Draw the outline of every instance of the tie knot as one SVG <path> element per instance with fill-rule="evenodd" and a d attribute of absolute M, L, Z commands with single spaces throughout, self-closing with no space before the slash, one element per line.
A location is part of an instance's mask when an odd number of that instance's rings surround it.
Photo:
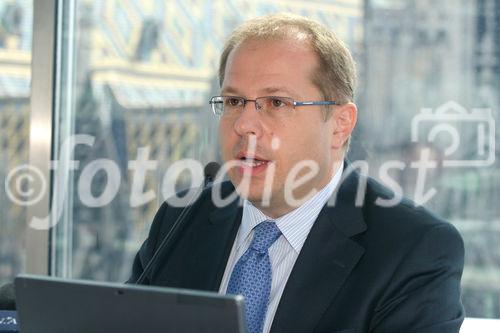
<path fill-rule="evenodd" d="M 266 253 L 270 246 L 278 239 L 281 234 L 281 232 L 277 226 L 275 222 L 265 221 L 258 224 L 254 229 L 255 232 L 250 247 L 257 251 L 261 253 Z"/>

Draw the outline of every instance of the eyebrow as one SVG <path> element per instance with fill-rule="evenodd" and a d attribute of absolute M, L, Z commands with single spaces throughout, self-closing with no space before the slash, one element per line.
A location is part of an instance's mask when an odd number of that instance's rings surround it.
<path fill-rule="evenodd" d="M 279 92 L 281 92 L 291 97 L 292 96 L 297 96 L 297 94 L 293 91 L 283 86 L 277 86 L 275 87 L 268 87 L 261 90 L 263 94 L 273 94 Z M 237 89 L 236 89 L 232 87 L 227 87 L 222 90 L 222 94 L 231 94 L 240 95 Z"/>
<path fill-rule="evenodd" d="M 271 94 L 278 92 L 284 92 L 285 94 L 292 95 L 296 95 L 294 92 L 287 88 L 282 86 L 277 86 L 279 87 L 270 87 L 263 89 L 263 92 Z"/>
<path fill-rule="evenodd" d="M 238 93 L 237 89 L 231 87 L 227 87 L 221 90 L 221 94 L 225 95 L 226 94 L 233 94 L 238 95 Z"/>

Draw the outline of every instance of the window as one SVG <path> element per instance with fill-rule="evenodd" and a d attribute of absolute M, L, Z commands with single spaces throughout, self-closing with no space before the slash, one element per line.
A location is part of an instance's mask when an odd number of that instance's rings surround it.
<path fill-rule="evenodd" d="M 368 161 L 369 174 L 385 182 L 396 181 L 405 195 L 423 204 L 455 225 L 463 235 L 466 246 L 466 265 L 463 277 L 463 300 L 468 317 L 500 318 L 500 229 L 498 148 L 495 132 L 500 106 L 500 3 L 493 0 L 463 1 L 460 7 L 448 2 L 395 0 L 269 1 L 196 1 L 82 0 L 59 2 L 53 112 L 52 159 L 59 164 L 52 166 L 50 232 L 50 273 L 61 276 L 123 282 L 128 276 L 133 256 L 146 236 L 154 215 L 164 198 L 164 181 L 176 160 L 191 158 L 203 164 L 218 159 L 216 124 L 210 113 L 208 98 L 219 93 L 216 73 L 218 59 L 225 37 L 239 23 L 248 18 L 274 12 L 291 12 L 317 19 L 335 31 L 349 46 L 357 62 L 359 83 L 356 100 L 359 108 L 359 121 L 351 145 L 349 158 L 353 161 Z M 1 143 L 3 150 L 0 171 L 9 191 L 14 186 L 7 181 L 13 169 L 27 161 L 28 104 L 32 2 L 0 0 L 0 67 L 0 105 Z M 0 223 L 0 280 L 6 280 L 24 269 L 24 236 L 25 205 L 17 205 L 6 190 L 0 198 L 0 204 L 6 213 Z M 188 187 L 190 178 L 181 176 L 176 188 Z M 146 160 L 150 162 L 140 174 L 135 166 Z M 24 180 L 18 187 L 23 191 L 30 183 Z M 425 175 L 419 168 L 424 163 Z"/>
<path fill-rule="evenodd" d="M 29 147 L 30 110 L 31 52 L 32 28 L 33 20 L 32 1 L 0 1 L 0 147 L 1 151 L 0 162 L 0 177 L 3 186 L 0 192 L 0 208 L 2 215 L 0 222 L 0 285 L 10 280 L 16 275 L 25 270 L 26 247 L 25 241 L 26 201 L 35 199 L 27 188 L 29 181 L 27 170 Z"/>

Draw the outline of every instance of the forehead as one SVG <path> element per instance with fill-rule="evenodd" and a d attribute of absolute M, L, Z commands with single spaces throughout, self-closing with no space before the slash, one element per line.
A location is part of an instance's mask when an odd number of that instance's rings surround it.
<path fill-rule="evenodd" d="M 279 86 L 287 87 L 291 90 L 299 90 L 294 88 L 304 89 L 305 85 L 312 85 L 312 75 L 318 65 L 318 61 L 317 56 L 310 45 L 305 39 L 292 39 L 270 40 L 247 40 L 241 43 L 234 48 L 229 55 L 225 70 L 224 81 L 222 87 L 222 91 L 233 90 L 264 90 Z"/>

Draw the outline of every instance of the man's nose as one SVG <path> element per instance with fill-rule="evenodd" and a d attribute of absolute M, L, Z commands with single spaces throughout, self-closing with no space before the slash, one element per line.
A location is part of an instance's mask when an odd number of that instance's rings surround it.
<path fill-rule="evenodd" d="M 241 136 L 250 135 L 254 135 L 259 138 L 262 134 L 262 122 L 261 117 L 260 110 L 258 110 L 258 105 L 255 101 L 251 100 L 247 100 L 244 107 L 242 111 L 236 119 L 234 123 L 234 131 Z"/>

